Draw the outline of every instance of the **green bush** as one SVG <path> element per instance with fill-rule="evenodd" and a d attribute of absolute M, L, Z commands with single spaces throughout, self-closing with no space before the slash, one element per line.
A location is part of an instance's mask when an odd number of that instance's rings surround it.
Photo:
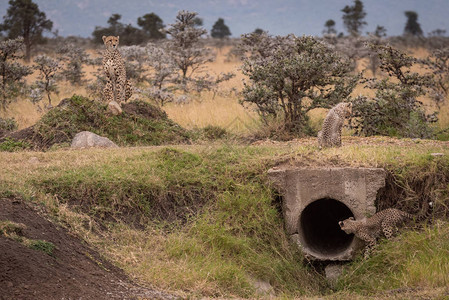
<path fill-rule="evenodd" d="M 0 151 L 13 152 L 19 151 L 27 149 L 30 149 L 32 146 L 29 142 L 21 140 L 16 140 L 11 138 L 7 138 L 2 142 L 0 144 Z"/>

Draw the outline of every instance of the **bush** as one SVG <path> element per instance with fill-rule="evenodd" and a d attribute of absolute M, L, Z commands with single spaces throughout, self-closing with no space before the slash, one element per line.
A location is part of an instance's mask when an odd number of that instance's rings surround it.
<path fill-rule="evenodd" d="M 350 74 L 351 66 L 349 61 L 338 54 L 326 43 L 309 36 L 298 37 L 291 35 L 284 37 L 279 36 L 273 37 L 265 33 L 259 34 L 253 33 L 242 37 L 242 46 L 249 55 L 243 57 L 242 71 L 249 79 L 244 85 L 242 93 L 241 103 L 255 106 L 262 118 L 266 122 L 271 119 L 283 119 L 283 130 L 292 133 L 304 135 L 310 132 L 309 119 L 307 113 L 311 110 L 317 108 L 329 108 L 338 103 L 347 99 L 357 83 L 358 77 Z"/>
<path fill-rule="evenodd" d="M 13 152 L 19 151 L 27 149 L 30 149 L 32 146 L 29 142 L 21 140 L 16 140 L 11 138 L 7 138 L 1 142 L 0 145 L 0 151 Z"/>
<path fill-rule="evenodd" d="M 418 138 L 428 138 L 432 137 L 432 131 L 428 124 L 438 121 L 435 113 L 426 116 L 422 103 L 417 98 L 427 94 L 433 85 L 432 75 L 421 75 L 410 70 L 418 61 L 414 58 L 390 46 L 372 44 L 368 46 L 376 52 L 379 58 L 381 70 L 388 74 L 389 77 L 382 79 L 365 79 L 366 87 L 374 90 L 375 94 L 374 98 L 369 98 L 364 96 L 360 96 L 353 101 L 353 116 L 350 127 L 354 129 L 356 134 L 368 136 L 377 135 L 383 135 Z"/>
<path fill-rule="evenodd" d="M 0 137 L 7 133 L 18 129 L 18 125 L 15 119 L 13 118 L 0 118 Z"/>

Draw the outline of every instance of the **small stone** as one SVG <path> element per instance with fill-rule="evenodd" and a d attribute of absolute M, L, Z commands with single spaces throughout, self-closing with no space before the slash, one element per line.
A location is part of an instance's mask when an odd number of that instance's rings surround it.
<path fill-rule="evenodd" d="M 115 101 L 112 101 L 108 103 L 108 111 L 113 115 L 118 115 L 122 113 L 122 109 L 119 104 Z"/>
<path fill-rule="evenodd" d="M 444 153 L 432 153 L 429 155 L 436 157 L 440 156 L 444 156 Z"/>
<path fill-rule="evenodd" d="M 326 278 L 331 285 L 331 286 L 335 284 L 338 279 L 341 275 L 343 271 L 344 266 L 340 264 L 330 264 L 325 267 L 325 274 Z"/>
<path fill-rule="evenodd" d="M 40 162 L 38 158 L 34 156 L 32 157 L 30 157 L 28 161 L 28 163 L 32 164 L 36 164 Z"/>

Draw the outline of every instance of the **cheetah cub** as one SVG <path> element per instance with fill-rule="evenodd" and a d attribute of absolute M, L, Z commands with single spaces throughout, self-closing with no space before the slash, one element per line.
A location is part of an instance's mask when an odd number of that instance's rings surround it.
<path fill-rule="evenodd" d="M 344 120 L 350 116 L 352 112 L 352 103 L 342 102 L 332 108 L 328 113 L 323 123 L 323 128 L 318 134 L 318 143 L 320 148 L 327 147 L 341 147 L 341 133 Z"/>
<path fill-rule="evenodd" d="M 126 71 L 124 61 L 120 53 L 117 48 L 119 43 L 119 36 L 103 36 L 102 38 L 106 47 L 106 50 L 103 54 L 103 67 L 107 80 L 106 84 L 103 91 L 103 99 L 108 102 L 114 101 L 121 105 L 121 103 L 126 101 L 132 96 L 132 87 L 129 81 L 126 77 Z"/>
<path fill-rule="evenodd" d="M 341 229 L 348 234 L 353 234 L 358 238 L 364 241 L 366 244 L 364 255 L 365 259 L 369 257 L 370 253 L 377 243 L 377 239 L 383 234 L 389 240 L 397 229 L 397 226 L 403 223 L 408 219 L 418 221 L 428 216 L 432 202 L 428 203 L 426 208 L 422 208 L 426 211 L 417 216 L 410 214 L 394 208 L 389 208 L 378 212 L 369 218 L 364 218 L 360 220 L 356 220 L 352 217 L 338 223 Z"/>

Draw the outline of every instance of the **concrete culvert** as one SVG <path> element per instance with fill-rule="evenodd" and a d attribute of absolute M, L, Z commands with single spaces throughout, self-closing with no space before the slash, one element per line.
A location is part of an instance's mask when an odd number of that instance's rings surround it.
<path fill-rule="evenodd" d="M 269 177 L 282 196 L 282 207 L 286 231 L 293 241 L 297 243 L 307 257 L 313 260 L 332 261 L 345 261 L 353 259 L 358 249 L 362 247 L 363 243 L 352 235 L 348 235 L 340 229 L 338 222 L 350 217 L 357 219 L 374 214 L 376 210 L 374 204 L 378 190 L 385 186 L 385 170 L 377 168 L 358 168 L 346 167 L 318 168 L 308 167 L 298 168 L 289 166 L 272 168 L 268 173 Z"/>
<path fill-rule="evenodd" d="M 348 235 L 340 229 L 338 222 L 354 216 L 350 209 L 346 205 L 339 201 L 332 199 L 325 198 L 310 203 L 303 211 L 300 217 L 300 224 L 298 224 L 300 243 L 315 253 L 328 256 L 334 256 L 346 251 L 351 245 L 355 235 Z"/>

